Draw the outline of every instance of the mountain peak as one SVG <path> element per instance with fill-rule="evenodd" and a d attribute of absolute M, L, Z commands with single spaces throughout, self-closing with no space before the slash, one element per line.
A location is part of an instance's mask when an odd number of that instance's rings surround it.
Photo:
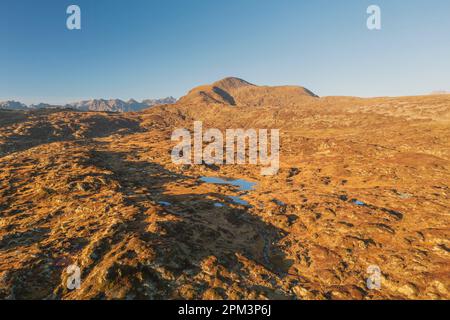
<path fill-rule="evenodd" d="M 234 106 L 256 106 L 271 105 L 276 106 L 283 105 L 302 104 L 305 99 L 312 98 L 318 98 L 315 94 L 306 88 L 298 86 L 258 86 L 239 78 L 233 77 L 227 77 L 212 84 L 199 86 L 193 89 L 185 96 L 179 100 L 180 103 L 197 104 L 222 104 Z"/>
<path fill-rule="evenodd" d="M 217 87 L 223 90 L 228 91 L 239 88 L 249 86 L 254 86 L 254 85 L 242 79 L 235 77 L 227 77 L 223 79 L 216 82 L 212 84 L 213 87 Z"/>

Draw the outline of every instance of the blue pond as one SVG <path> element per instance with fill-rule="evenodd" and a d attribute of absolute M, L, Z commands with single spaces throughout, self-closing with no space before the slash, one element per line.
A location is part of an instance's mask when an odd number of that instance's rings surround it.
<path fill-rule="evenodd" d="M 234 203 L 245 206 L 250 206 L 249 202 L 246 201 L 242 199 L 238 196 L 229 196 L 229 197 Z"/>
<path fill-rule="evenodd" d="M 229 185 L 235 186 L 239 188 L 239 191 L 248 191 L 253 190 L 256 184 L 256 183 L 252 182 L 242 179 L 235 179 L 237 180 L 223 178 L 213 177 L 205 177 L 205 176 L 200 178 L 200 180 L 206 183 Z"/>
<path fill-rule="evenodd" d="M 201 182 L 216 184 L 225 185 L 229 185 L 237 187 L 239 191 L 249 191 L 254 190 L 254 188 L 257 183 L 252 182 L 242 179 L 232 179 L 213 177 L 206 177 L 204 176 L 200 178 Z M 246 206 L 250 206 L 249 202 L 245 201 L 238 196 L 227 196 L 236 204 Z M 213 204 L 217 207 L 221 207 L 222 205 L 218 203 Z"/>
<path fill-rule="evenodd" d="M 363 206 L 367 205 L 363 202 L 355 199 L 356 200 L 352 200 L 353 203 L 359 206 Z"/>

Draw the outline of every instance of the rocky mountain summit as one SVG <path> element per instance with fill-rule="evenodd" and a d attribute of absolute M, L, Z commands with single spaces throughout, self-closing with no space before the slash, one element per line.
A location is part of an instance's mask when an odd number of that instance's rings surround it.
<path fill-rule="evenodd" d="M 197 104 L 201 103 L 218 104 L 250 106 L 276 105 L 289 105 L 293 103 L 302 101 L 306 98 L 316 98 L 317 96 L 307 89 L 299 86 L 280 86 L 276 87 L 262 86 L 258 86 L 241 79 L 233 77 L 228 77 L 209 85 L 205 85 L 194 88 L 185 96 L 179 99 L 181 104 Z"/>

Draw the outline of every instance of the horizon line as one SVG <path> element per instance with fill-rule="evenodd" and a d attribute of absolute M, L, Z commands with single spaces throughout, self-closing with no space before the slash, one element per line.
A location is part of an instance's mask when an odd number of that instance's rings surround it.
<path fill-rule="evenodd" d="M 87 98 L 71 99 L 64 102 L 59 101 L 57 102 L 49 100 L 43 100 L 41 99 L 37 100 L 24 99 L 15 97 L 11 98 L 0 98 L 0 103 L 5 102 L 16 102 L 21 103 L 27 106 L 37 105 L 42 104 L 47 104 L 53 106 L 64 106 L 86 101 L 90 101 L 97 100 L 106 101 L 119 100 L 125 102 L 132 100 L 136 100 L 139 104 L 146 100 L 160 100 L 168 98 L 173 98 L 178 101 L 182 96 L 178 97 L 174 95 L 164 96 L 166 97 L 154 98 L 146 98 L 142 99 L 128 98 L 120 98 L 116 97 L 108 98 Z M 450 91 L 444 90 L 438 90 L 427 93 L 417 93 L 405 95 L 404 94 L 396 95 L 363 95 L 359 96 L 355 95 L 317 95 L 317 98 L 328 98 L 333 97 L 366 99 L 387 98 L 415 97 L 425 96 L 442 95 L 449 95 Z"/>

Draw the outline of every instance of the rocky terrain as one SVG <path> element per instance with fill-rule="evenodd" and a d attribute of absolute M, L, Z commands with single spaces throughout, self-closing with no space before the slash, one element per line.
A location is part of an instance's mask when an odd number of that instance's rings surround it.
<path fill-rule="evenodd" d="M 63 109 L 61 108 L 73 109 L 83 111 L 93 111 L 116 112 L 127 112 L 140 111 L 147 108 L 160 105 L 172 104 L 176 102 L 176 98 L 171 97 L 160 99 L 146 99 L 141 102 L 132 99 L 125 101 L 118 99 L 111 99 L 107 100 L 103 99 L 98 99 L 86 100 L 67 104 L 63 106 L 44 103 L 34 104 L 28 106 L 22 103 L 14 101 L 10 101 L 0 102 L 0 109 L 17 110 L 55 109 Z"/>
<path fill-rule="evenodd" d="M 215 83 L 195 88 L 175 104 L 158 106 L 140 112 L 114 113 L 48 109 L 24 111 L 0 110 L 0 299 L 449 299 L 450 271 L 450 95 L 388 98 L 318 97 L 303 87 L 271 87 L 257 86 L 236 78 L 228 78 Z M 171 132 L 178 127 L 192 129 L 194 120 L 202 120 L 207 128 L 279 128 L 281 137 L 281 167 L 277 176 L 261 176 L 258 165 L 174 165 L 171 160 Z M 367 268 L 372 265 L 380 266 L 382 282 L 380 290 L 369 290 L 366 284 Z M 66 285 L 68 265 L 78 265 L 81 271 L 80 290 L 69 290 Z M 211 184 L 205 177 L 250 181 L 253 187 L 244 189 L 232 184 Z"/>

